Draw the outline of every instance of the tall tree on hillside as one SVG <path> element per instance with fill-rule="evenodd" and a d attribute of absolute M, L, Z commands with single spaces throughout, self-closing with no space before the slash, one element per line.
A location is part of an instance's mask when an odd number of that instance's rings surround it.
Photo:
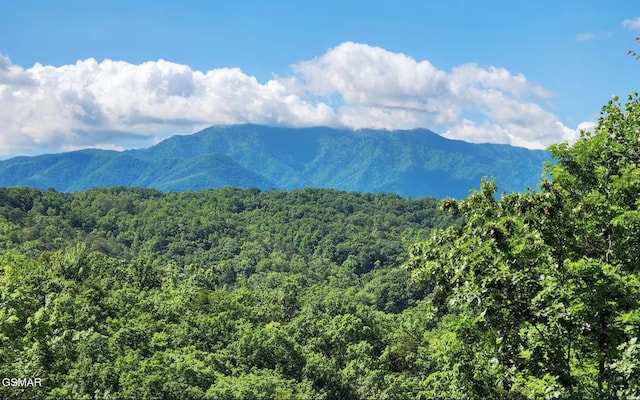
<path fill-rule="evenodd" d="M 549 147 L 556 163 L 547 165 L 539 190 L 496 197 L 496 183 L 484 180 L 480 190 L 462 201 L 446 200 L 443 207 L 466 217 L 465 225 L 436 231 L 427 241 L 414 245 L 407 265 L 419 281 L 435 285 L 432 301 L 439 315 L 456 315 L 457 323 L 447 322 L 464 352 L 475 356 L 458 358 L 452 367 L 461 382 L 470 382 L 465 389 L 468 395 L 499 397 L 513 396 L 603 398 L 638 394 L 638 389 L 627 379 L 640 369 L 637 349 L 633 346 L 640 329 L 640 313 L 638 307 L 640 255 L 640 100 L 634 92 L 622 106 L 616 97 L 603 107 L 599 123 L 593 132 L 583 131 L 575 144 L 560 144 Z"/>

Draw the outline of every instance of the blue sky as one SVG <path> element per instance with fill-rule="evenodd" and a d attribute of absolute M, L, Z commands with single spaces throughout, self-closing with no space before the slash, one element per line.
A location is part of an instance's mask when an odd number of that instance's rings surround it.
<path fill-rule="evenodd" d="M 587 127 L 596 120 L 601 106 L 615 94 L 623 96 L 639 88 L 640 64 L 625 53 L 630 48 L 640 50 L 634 39 L 640 35 L 640 8 L 630 1 L 392 1 L 134 1 L 24 1 L 0 2 L 0 156 L 62 151 L 88 147 L 120 149 L 147 146 L 169 135 L 190 133 L 211 124 L 247 122 L 294 126 L 329 125 L 337 127 L 399 129 L 425 127 L 449 137 L 478 142 L 506 143 L 533 148 L 574 138 L 579 127 Z"/>

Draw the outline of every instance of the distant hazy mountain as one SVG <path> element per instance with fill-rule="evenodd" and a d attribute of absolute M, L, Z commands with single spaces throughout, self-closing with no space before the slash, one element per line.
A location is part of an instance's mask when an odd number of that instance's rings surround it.
<path fill-rule="evenodd" d="M 522 191 L 535 186 L 541 177 L 543 161 L 550 159 L 547 152 L 494 144 L 476 144 L 446 139 L 426 129 L 399 131 L 361 130 L 355 131 L 326 128 L 280 128 L 255 125 L 213 126 L 192 135 L 172 137 L 150 148 L 125 151 L 86 150 L 29 157 L 17 157 L 0 162 L 0 186 L 27 186 L 65 191 L 79 191 L 95 186 L 138 186 L 177 191 L 196 190 L 225 186 L 254 187 L 265 190 L 315 187 L 364 192 L 391 192 L 410 197 L 466 197 L 471 190 L 478 188 L 483 176 L 496 178 L 500 191 Z"/>

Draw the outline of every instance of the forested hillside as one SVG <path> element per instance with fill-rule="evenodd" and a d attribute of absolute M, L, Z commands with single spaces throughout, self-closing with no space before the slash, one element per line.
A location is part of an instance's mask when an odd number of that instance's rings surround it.
<path fill-rule="evenodd" d="M 437 210 L 434 199 L 411 200 L 384 194 L 372 195 L 313 189 L 290 192 L 226 189 L 180 193 L 120 187 L 67 194 L 26 188 L 0 189 L 0 342 L 0 377 L 42 377 L 43 388 L 0 387 L 0 398 L 44 397 L 207 398 L 397 398 L 428 390 L 421 382 L 429 367 L 428 356 L 420 351 L 428 325 L 427 287 L 411 284 L 408 271 L 400 267 L 412 242 L 427 235 L 431 229 L 460 222 Z"/>
<path fill-rule="evenodd" d="M 584 133 L 576 143 L 551 146 L 555 164 L 549 164 L 537 190 L 499 195 L 494 181 L 483 179 L 480 189 L 463 200 L 443 199 L 437 209 L 435 198 L 409 199 L 389 194 L 362 194 L 310 188 L 289 192 L 231 188 L 183 193 L 119 187 L 69 193 L 23 188 L 0 188 L 0 377 L 42 378 L 43 387 L 0 387 L 0 398 L 40 398 L 383 399 L 481 398 L 504 399 L 640 399 L 640 155 L 640 98 L 633 93 L 624 105 L 613 100 L 604 107 L 596 130 Z"/>
<path fill-rule="evenodd" d="M 119 152 L 93 149 L 31 157 L 18 157 L 0 162 L 0 186 L 25 186 L 69 192 L 109 186 L 144 187 L 167 191 L 201 190 L 229 186 L 249 188 L 292 190 L 312 187 L 363 192 L 390 192 L 409 197 L 463 198 L 478 187 L 482 176 L 495 178 L 504 192 L 522 191 L 535 186 L 542 173 L 542 162 L 550 159 L 548 152 L 495 144 L 474 144 L 445 138 L 426 129 L 389 131 L 377 130 L 343 130 L 324 127 L 298 129 L 245 124 L 247 125 L 214 126 L 191 135 L 173 136 L 149 148 Z"/>

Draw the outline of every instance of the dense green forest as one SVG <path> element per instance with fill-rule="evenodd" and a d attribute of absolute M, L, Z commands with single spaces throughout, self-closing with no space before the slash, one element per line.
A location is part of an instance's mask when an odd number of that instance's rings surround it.
<path fill-rule="evenodd" d="M 0 398 L 44 397 L 207 398 L 396 398 L 420 392 L 426 359 L 418 353 L 425 329 L 427 287 L 411 284 L 409 272 L 401 267 L 411 243 L 427 236 L 431 228 L 447 226 L 460 220 L 437 210 L 435 199 L 412 200 L 389 194 L 361 194 L 315 189 L 288 192 L 230 188 L 182 193 L 120 187 L 67 194 L 26 188 L 0 188 L 0 288 L 0 377 L 42 377 L 42 388 L 0 387 Z"/>
<path fill-rule="evenodd" d="M 363 194 L 308 188 L 289 192 L 229 188 L 183 193 L 119 187 L 69 193 L 23 188 L 0 188 L 0 377 L 41 378 L 43 387 L 0 387 L 1 398 L 107 398 L 316 399 L 549 398 L 640 398 L 640 162 L 640 100 L 634 93 L 624 105 L 614 100 L 605 106 L 595 132 L 583 132 L 577 143 L 551 146 L 554 160 L 537 190 L 499 195 L 494 181 L 486 181 L 465 200 L 406 199 L 393 194 Z"/>

